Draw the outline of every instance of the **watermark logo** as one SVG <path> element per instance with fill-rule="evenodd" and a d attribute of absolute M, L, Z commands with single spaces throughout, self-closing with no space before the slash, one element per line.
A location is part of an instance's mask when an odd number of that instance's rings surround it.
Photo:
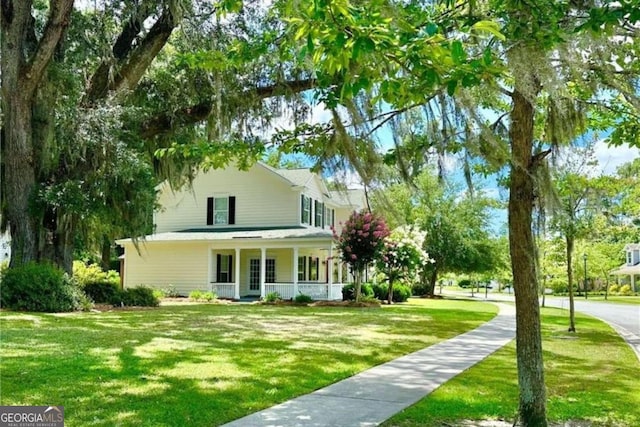
<path fill-rule="evenodd" d="M 0 406 L 0 427 L 64 427 L 64 406 Z"/>

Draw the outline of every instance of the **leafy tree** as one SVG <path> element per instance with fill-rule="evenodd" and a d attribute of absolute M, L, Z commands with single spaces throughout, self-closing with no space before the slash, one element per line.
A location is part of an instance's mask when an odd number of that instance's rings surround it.
<path fill-rule="evenodd" d="M 384 249 L 385 245 L 385 238 L 389 235 L 389 231 L 385 222 L 382 218 L 369 212 L 356 212 L 354 211 L 346 222 L 342 225 L 341 235 L 333 234 L 340 252 L 342 260 L 350 266 L 354 274 L 356 281 L 356 301 L 360 300 L 361 292 L 362 274 L 367 267 L 378 258 Z"/>
<path fill-rule="evenodd" d="M 419 231 L 411 227 L 402 226 L 393 230 L 390 234 L 384 241 L 384 247 L 380 256 L 377 261 L 377 267 L 386 277 L 388 281 L 388 294 L 387 298 L 388 304 L 392 304 L 393 294 L 393 287 L 395 282 L 407 279 L 414 278 L 413 282 L 416 283 L 415 279 L 430 261 L 428 254 L 423 249 L 425 237 L 424 232 Z"/>

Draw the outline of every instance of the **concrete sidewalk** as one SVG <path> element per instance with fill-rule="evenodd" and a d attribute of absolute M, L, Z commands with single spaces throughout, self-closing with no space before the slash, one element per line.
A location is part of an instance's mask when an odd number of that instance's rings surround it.
<path fill-rule="evenodd" d="M 515 307 L 498 303 L 500 310 L 498 316 L 472 331 L 370 369 L 327 387 L 231 422 L 224 426 L 239 427 L 253 426 L 268 427 L 376 426 L 403 409 L 413 404 L 453 377 L 477 363 L 515 338 Z"/>

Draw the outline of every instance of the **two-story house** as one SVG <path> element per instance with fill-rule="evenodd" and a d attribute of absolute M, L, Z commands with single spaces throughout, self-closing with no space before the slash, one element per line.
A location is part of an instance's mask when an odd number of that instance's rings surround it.
<path fill-rule="evenodd" d="M 219 297 L 238 299 L 247 296 L 262 297 L 276 291 L 282 298 L 289 299 L 301 293 L 317 299 L 341 299 L 343 269 L 335 249 L 331 228 L 346 220 L 352 211 L 362 209 L 365 195 L 359 189 L 340 193 L 329 191 L 321 177 L 307 169 L 281 170 L 259 162 L 245 172 L 232 167 L 198 173 L 191 187 L 175 191 L 166 183 L 158 187 L 160 208 L 154 214 L 155 232 L 140 240 L 137 249 L 131 239 L 117 240 L 118 244 L 124 247 L 123 282 L 124 287 L 145 285 L 160 289 L 173 285 L 183 296 L 194 290 L 215 292 Z"/>
<path fill-rule="evenodd" d="M 636 276 L 640 274 L 640 243 L 636 244 L 628 244 L 623 248 L 626 253 L 626 263 L 611 272 L 611 274 L 618 276 L 618 281 L 621 276 L 629 276 L 631 288 L 635 293 L 639 290 L 636 287 L 635 280 Z"/>

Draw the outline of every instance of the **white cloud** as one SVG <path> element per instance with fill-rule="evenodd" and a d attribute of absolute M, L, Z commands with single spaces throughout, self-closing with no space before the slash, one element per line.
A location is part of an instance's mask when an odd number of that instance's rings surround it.
<path fill-rule="evenodd" d="M 615 147 L 613 146 L 608 146 L 606 142 L 602 140 L 596 142 L 594 148 L 594 153 L 598 161 L 602 173 L 606 175 L 612 175 L 620 165 L 630 162 L 640 156 L 640 149 L 635 147 L 631 147 L 627 144 Z"/>

